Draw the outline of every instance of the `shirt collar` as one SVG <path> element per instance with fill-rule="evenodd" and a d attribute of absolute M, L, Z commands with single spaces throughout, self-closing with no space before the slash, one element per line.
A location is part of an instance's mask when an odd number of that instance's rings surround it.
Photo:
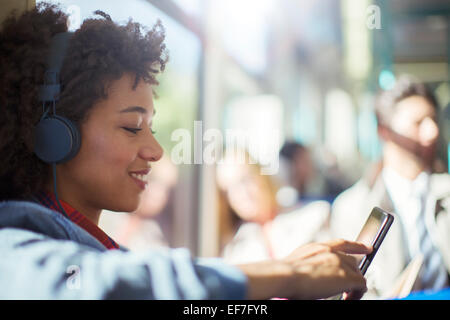
<path fill-rule="evenodd" d="M 429 184 L 430 174 L 425 171 L 421 172 L 414 180 L 410 180 L 402 176 L 392 168 L 387 166 L 383 168 L 382 175 L 386 185 L 390 191 L 395 191 L 396 194 L 403 197 L 408 197 L 412 195 L 421 195 L 426 194 Z"/>
<path fill-rule="evenodd" d="M 97 226 L 82 214 L 72 207 L 67 203 L 62 200 L 59 200 L 60 203 L 70 220 L 85 230 L 91 235 L 99 241 L 108 249 L 119 249 L 119 245 Z M 58 212 L 63 215 L 63 214 L 55 198 L 54 194 L 43 191 L 41 191 L 35 194 L 35 198 L 44 206 L 48 208 Z"/>

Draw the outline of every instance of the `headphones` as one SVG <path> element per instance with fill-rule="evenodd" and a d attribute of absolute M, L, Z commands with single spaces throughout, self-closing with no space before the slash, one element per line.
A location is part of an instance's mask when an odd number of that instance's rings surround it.
<path fill-rule="evenodd" d="M 44 84 L 39 87 L 39 99 L 42 103 L 42 108 L 43 114 L 39 122 L 35 128 L 34 137 L 34 152 L 38 158 L 47 163 L 52 165 L 53 173 L 53 177 L 54 195 L 61 211 L 66 217 L 70 219 L 60 202 L 58 198 L 56 182 L 56 164 L 62 163 L 70 160 L 78 153 L 81 143 L 81 136 L 79 130 L 73 122 L 66 118 L 56 114 L 56 101 L 58 101 L 61 89 L 60 78 L 60 72 L 62 65 L 70 40 L 73 36 L 73 32 L 65 32 L 54 35 L 51 41 L 50 54 L 47 63 L 47 69 L 44 75 Z"/>
<path fill-rule="evenodd" d="M 62 65 L 70 40 L 73 35 L 72 31 L 55 34 L 51 41 L 50 54 L 47 63 L 47 69 L 44 76 L 44 84 L 39 87 L 39 99 L 42 103 L 43 114 L 39 122 L 35 128 L 34 143 L 34 152 L 39 159 L 49 164 L 56 164 L 65 162 L 73 158 L 78 153 L 81 143 L 81 136 L 79 130 L 73 122 L 66 118 L 56 114 L 56 103 L 59 99 L 61 89 L 60 78 L 60 72 Z"/>

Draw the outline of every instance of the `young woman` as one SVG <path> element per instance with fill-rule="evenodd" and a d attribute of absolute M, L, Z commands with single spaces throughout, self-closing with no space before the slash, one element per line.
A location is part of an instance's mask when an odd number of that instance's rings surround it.
<path fill-rule="evenodd" d="M 39 97 L 39 87 L 43 84 L 52 37 L 66 30 L 67 17 L 55 6 L 44 4 L 17 17 L 12 15 L 3 25 L 0 34 L 0 152 L 1 156 L 0 175 L 0 264 L 0 298 L 39 299 L 69 298 L 101 299 L 112 298 L 201 299 L 220 298 L 225 299 L 285 297 L 294 298 L 319 298 L 350 290 L 365 290 L 365 281 L 350 254 L 364 254 L 372 250 L 361 244 L 339 240 L 322 244 L 312 244 L 298 249 L 285 259 L 232 267 L 216 260 L 194 261 L 184 249 L 130 253 L 121 248 L 97 226 L 101 210 L 133 211 L 138 207 L 152 163 L 160 159 L 163 151 L 153 135 L 151 128 L 154 113 L 152 87 L 157 85 L 156 74 L 163 70 L 167 59 L 164 42 L 164 30 L 159 22 L 148 32 L 132 21 L 122 26 L 113 22 L 108 15 L 98 11 L 100 18 L 86 20 L 71 38 L 60 73 L 61 90 L 54 112 L 69 119 L 80 132 L 81 145 L 69 160 L 53 165 L 42 161 L 34 151 L 36 128 L 44 113 Z"/>
<path fill-rule="evenodd" d="M 252 159 L 248 152 L 244 150 L 234 150 L 230 153 L 226 152 L 222 162 L 217 167 L 217 173 L 220 231 L 222 251 L 222 256 L 226 261 L 234 264 L 281 258 L 287 255 L 301 245 L 312 242 L 321 237 L 328 221 L 330 208 L 329 204 L 324 201 L 314 201 L 297 209 L 284 210 L 279 206 L 276 195 L 279 187 L 275 177 L 261 174 L 263 168 Z"/>

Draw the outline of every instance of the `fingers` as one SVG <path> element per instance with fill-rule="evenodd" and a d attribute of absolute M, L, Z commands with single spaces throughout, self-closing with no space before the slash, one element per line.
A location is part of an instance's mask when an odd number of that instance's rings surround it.
<path fill-rule="evenodd" d="M 304 259 L 321 253 L 322 252 L 342 252 L 348 254 L 357 254 L 364 255 L 369 254 L 372 250 L 372 248 L 362 243 L 349 241 L 341 239 L 320 243 L 311 243 L 300 247 L 293 251 L 286 259 L 290 261 L 294 261 L 300 259 Z"/>
<path fill-rule="evenodd" d="M 349 254 L 368 254 L 372 251 L 372 247 L 359 242 L 350 241 L 342 239 L 336 239 L 338 240 L 333 240 L 326 243 L 326 244 L 330 246 L 333 251 L 340 251 Z"/>
<path fill-rule="evenodd" d="M 348 268 L 349 268 L 347 276 L 350 280 L 349 279 L 349 284 L 353 285 L 347 290 L 349 292 L 344 299 L 360 299 L 367 290 L 366 281 L 359 269 L 359 261 L 358 257 L 362 255 L 368 254 L 372 252 L 372 247 L 366 245 L 362 243 L 338 239 L 339 240 L 334 240 L 327 243 L 334 252 L 339 255 L 342 262 Z M 350 254 L 355 255 L 350 257 Z"/>
<path fill-rule="evenodd" d="M 339 252 L 334 253 L 338 256 L 341 261 L 342 265 L 347 267 L 352 270 L 355 271 L 359 272 L 358 263 L 356 257 Z"/>
<path fill-rule="evenodd" d="M 355 257 L 342 253 L 337 252 L 339 253 L 335 253 L 338 257 L 340 261 L 341 268 L 345 271 L 346 275 L 346 276 L 350 277 L 354 279 L 361 280 L 365 283 L 365 280 L 358 266 L 357 260 Z"/>
<path fill-rule="evenodd" d="M 300 289 L 297 296 L 294 292 L 293 296 L 313 298 L 321 298 L 340 293 L 345 292 L 359 291 L 366 292 L 366 282 L 358 267 L 357 260 L 354 256 L 350 255 L 356 252 L 359 254 L 366 254 L 372 250 L 363 244 L 342 240 L 335 240 L 324 243 L 313 243 L 299 248 L 285 260 L 295 273 L 301 276 L 301 287 L 307 289 L 307 295 Z"/>
<path fill-rule="evenodd" d="M 366 282 L 365 278 L 364 278 L 360 272 L 357 272 L 352 270 L 347 273 L 346 280 L 347 287 L 343 291 L 347 292 L 347 299 L 360 299 L 365 292 L 367 291 Z"/>
<path fill-rule="evenodd" d="M 364 293 L 365 292 L 358 290 L 354 290 L 347 293 L 346 291 L 343 295 L 343 300 L 360 300 L 362 297 Z"/>
<path fill-rule="evenodd" d="M 347 286 L 344 290 L 351 293 L 348 298 L 353 299 L 360 299 L 365 291 L 367 290 L 366 285 L 366 281 L 360 271 L 358 267 L 358 262 L 356 257 L 340 252 L 333 253 L 337 256 L 340 261 L 340 267 L 343 272 Z"/>

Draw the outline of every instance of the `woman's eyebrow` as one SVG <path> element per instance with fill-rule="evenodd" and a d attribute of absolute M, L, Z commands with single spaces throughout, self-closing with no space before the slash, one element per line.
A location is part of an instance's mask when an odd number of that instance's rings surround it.
<path fill-rule="evenodd" d="M 146 114 L 147 112 L 148 111 L 144 108 L 139 106 L 131 106 L 121 110 L 120 113 L 139 112 L 138 113 Z"/>
<path fill-rule="evenodd" d="M 146 114 L 148 110 L 140 106 L 130 106 L 120 111 L 120 113 L 139 112 L 137 113 Z M 155 110 L 153 110 L 153 115 L 155 114 Z"/>

